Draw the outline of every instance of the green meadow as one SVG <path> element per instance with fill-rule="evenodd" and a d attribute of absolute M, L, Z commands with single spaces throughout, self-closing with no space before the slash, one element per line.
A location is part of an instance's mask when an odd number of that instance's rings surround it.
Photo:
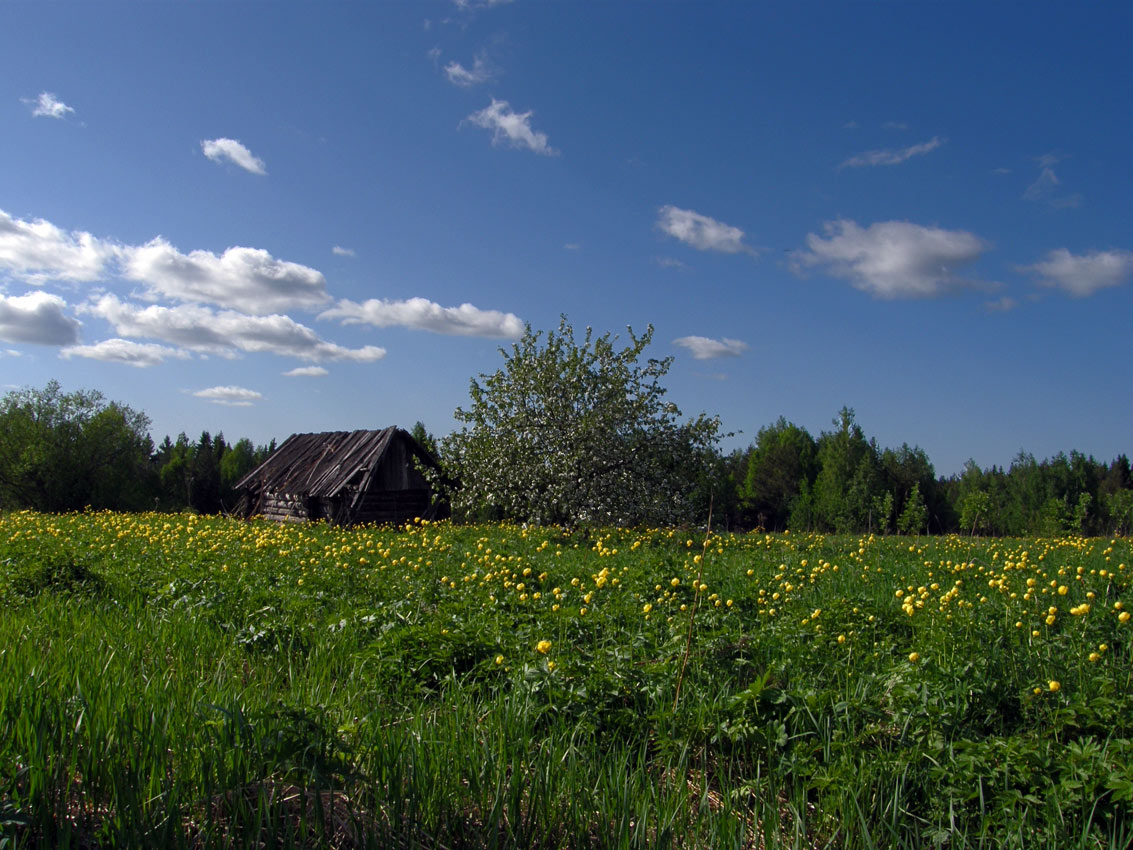
<path fill-rule="evenodd" d="M 178 514 L 0 514 L 0 848 L 211 847 L 538 848 L 818 848 L 1125 848 L 1133 844 L 1133 687 L 1130 544 L 1126 539 L 729 535 L 683 530 L 596 531 L 416 523 L 400 528 L 289 526 Z"/>

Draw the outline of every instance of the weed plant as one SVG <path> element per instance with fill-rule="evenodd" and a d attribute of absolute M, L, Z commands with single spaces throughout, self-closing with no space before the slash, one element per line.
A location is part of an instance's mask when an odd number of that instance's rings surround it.
<path fill-rule="evenodd" d="M 1130 546 L 1126 540 L 697 535 L 675 530 L 594 531 L 414 523 L 405 527 L 344 529 L 171 515 L 11 513 L 0 522 L 0 848 L 211 847 L 677 848 L 758 847 L 1126 848 L 1133 844 L 1133 687 Z"/>

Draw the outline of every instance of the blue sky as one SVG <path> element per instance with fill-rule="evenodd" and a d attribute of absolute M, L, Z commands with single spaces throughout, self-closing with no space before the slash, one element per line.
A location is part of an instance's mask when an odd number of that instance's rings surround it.
<path fill-rule="evenodd" d="M 673 356 L 668 395 L 687 414 L 718 413 L 736 448 L 781 415 L 819 434 L 845 404 L 880 445 L 920 444 L 942 475 L 960 471 L 965 460 L 1006 466 L 1021 448 L 1043 457 L 1074 448 L 1106 460 L 1132 449 L 1133 173 L 1130 164 L 1133 6 L 1126 4 L 492 2 L 424 3 L 0 3 L 0 388 L 61 384 L 98 390 L 151 416 L 154 438 L 206 430 L 263 442 L 302 431 L 413 425 L 446 434 L 474 376 L 500 367 L 500 352 L 525 326 L 552 328 L 565 313 L 579 332 L 655 328 L 652 356 Z"/>

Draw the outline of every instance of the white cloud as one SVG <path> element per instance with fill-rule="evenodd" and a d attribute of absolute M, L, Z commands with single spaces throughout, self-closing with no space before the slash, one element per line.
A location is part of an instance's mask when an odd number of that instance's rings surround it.
<path fill-rule="evenodd" d="M 242 407 L 251 407 L 255 401 L 263 400 L 264 396 L 256 391 L 232 385 L 228 386 L 218 386 L 191 393 L 195 397 L 205 399 L 220 405 Z"/>
<path fill-rule="evenodd" d="M 524 322 L 513 314 L 492 310 L 482 310 L 468 303 L 455 307 L 443 307 L 426 299 L 418 297 L 400 301 L 387 301 L 383 299 L 371 299 L 361 304 L 348 300 L 340 300 L 336 306 L 319 315 L 318 319 L 339 319 L 345 324 L 368 324 L 378 327 L 398 326 L 449 335 L 501 338 L 519 338 L 524 332 Z"/>
<path fill-rule="evenodd" d="M 488 81 L 492 79 L 494 75 L 486 60 L 485 54 L 480 53 L 475 56 L 472 68 L 470 69 L 455 61 L 450 61 L 443 69 L 449 81 L 455 85 L 465 88 L 470 88 Z"/>
<path fill-rule="evenodd" d="M 316 309 L 329 301 L 324 276 L 316 270 L 299 264 L 274 259 L 266 250 L 232 246 L 220 256 L 200 249 L 184 254 L 159 236 L 143 246 L 123 249 L 123 273 L 125 277 L 145 284 L 151 291 L 179 301 L 212 303 L 255 315 L 262 315 L 293 308 Z"/>
<path fill-rule="evenodd" d="M 52 93 L 44 91 L 40 93 L 35 100 L 23 99 L 23 102 L 33 106 L 32 113 L 33 117 L 48 117 L 58 119 L 64 119 L 68 114 L 75 113 L 74 109 L 61 101 Z"/>
<path fill-rule="evenodd" d="M 1060 289 L 1075 297 L 1087 297 L 1102 289 L 1119 285 L 1133 274 L 1133 252 L 1122 250 L 1096 251 L 1081 255 L 1073 255 L 1065 248 L 1050 251 L 1042 261 L 1032 265 L 1019 267 L 1020 271 L 1032 273 L 1037 276 L 1039 285 Z"/>
<path fill-rule="evenodd" d="M 689 268 L 687 264 L 675 258 L 669 257 L 659 257 L 654 259 L 655 264 L 660 267 L 670 269 L 685 270 Z"/>
<path fill-rule="evenodd" d="M 339 256 L 350 257 L 352 258 L 356 256 L 356 252 L 352 249 L 343 247 L 335 244 L 332 249 L 332 253 Z"/>
<path fill-rule="evenodd" d="M 533 130 L 530 121 L 533 111 L 518 113 L 511 111 L 508 102 L 493 98 L 489 106 L 469 116 L 466 120 L 476 126 L 493 131 L 493 144 L 506 143 L 513 147 L 527 149 L 539 154 L 553 156 L 559 152 L 549 146 L 547 134 Z"/>
<path fill-rule="evenodd" d="M 77 345 L 62 349 L 60 355 L 65 358 L 79 357 L 142 368 L 158 365 L 170 358 L 186 359 L 190 357 L 189 352 L 152 343 L 141 343 L 119 338 L 113 338 L 91 345 Z"/>
<path fill-rule="evenodd" d="M 329 374 L 328 370 L 319 366 L 310 366 L 306 367 L 300 367 L 281 373 L 287 377 L 321 377 Z"/>
<path fill-rule="evenodd" d="M 108 260 L 115 256 L 118 249 L 86 232 L 65 232 L 49 222 L 39 219 L 30 222 L 16 219 L 0 209 L 0 271 L 7 270 L 22 280 L 37 283 L 47 280 L 62 280 L 74 282 L 90 282 L 100 278 Z"/>
<path fill-rule="evenodd" d="M 197 305 L 185 305 L 171 308 L 153 305 L 144 308 L 123 302 L 113 295 L 104 295 L 96 301 L 82 306 L 80 312 L 92 314 L 108 321 L 120 336 L 161 340 L 192 351 L 232 358 L 241 353 L 268 353 L 311 361 L 346 360 L 358 362 L 372 362 L 385 357 L 385 349 L 375 346 L 350 349 L 322 340 L 310 329 L 283 315 L 251 316 L 233 311 L 216 311 Z"/>
<path fill-rule="evenodd" d="M 718 340 L 701 336 L 686 336 L 674 340 L 674 343 L 689 350 L 694 358 L 698 360 L 704 360 L 728 356 L 739 356 L 749 348 L 747 344 L 739 340 L 725 338 Z"/>
<path fill-rule="evenodd" d="M 16 343 L 30 343 L 42 345 L 67 345 L 77 341 L 80 323 L 64 314 L 66 303 L 58 296 L 39 291 L 19 296 L 8 297 L 0 294 L 0 340 Z"/>
<path fill-rule="evenodd" d="M 886 149 L 869 151 L 853 156 L 841 163 L 840 168 L 899 164 L 915 156 L 919 156 L 929 153 L 944 144 L 944 140 L 934 136 L 929 141 L 899 149 Z"/>
<path fill-rule="evenodd" d="M 228 161 L 251 173 L 259 175 L 267 175 L 265 162 L 253 155 L 249 149 L 237 140 L 225 138 L 218 138 L 211 140 L 202 140 L 200 144 L 202 151 L 207 158 L 216 162 Z"/>
<path fill-rule="evenodd" d="M 864 229 L 848 219 L 825 224 L 826 239 L 812 233 L 807 236 L 808 251 L 795 253 L 794 260 L 795 268 L 820 266 L 831 276 L 849 280 L 855 287 L 882 299 L 935 297 L 974 283 L 957 277 L 958 268 L 977 259 L 989 246 L 970 232 L 921 226 L 905 221 L 877 222 Z"/>
<path fill-rule="evenodd" d="M 756 253 L 743 243 L 744 231 L 691 210 L 680 209 L 670 204 L 659 208 L 659 217 L 656 225 L 661 231 L 698 250 L 728 253 Z"/>

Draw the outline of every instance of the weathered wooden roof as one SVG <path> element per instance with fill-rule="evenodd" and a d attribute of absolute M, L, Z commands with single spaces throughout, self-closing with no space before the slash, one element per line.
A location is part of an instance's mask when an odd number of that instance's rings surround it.
<path fill-rule="evenodd" d="M 319 498 L 335 498 L 346 488 L 366 490 L 387 449 L 393 440 L 404 439 L 411 445 L 413 452 L 431 465 L 436 464 L 408 433 L 395 427 L 385 429 L 293 434 L 262 464 L 237 482 L 236 489 L 254 487 L 261 492 L 268 491 L 290 493 Z"/>

